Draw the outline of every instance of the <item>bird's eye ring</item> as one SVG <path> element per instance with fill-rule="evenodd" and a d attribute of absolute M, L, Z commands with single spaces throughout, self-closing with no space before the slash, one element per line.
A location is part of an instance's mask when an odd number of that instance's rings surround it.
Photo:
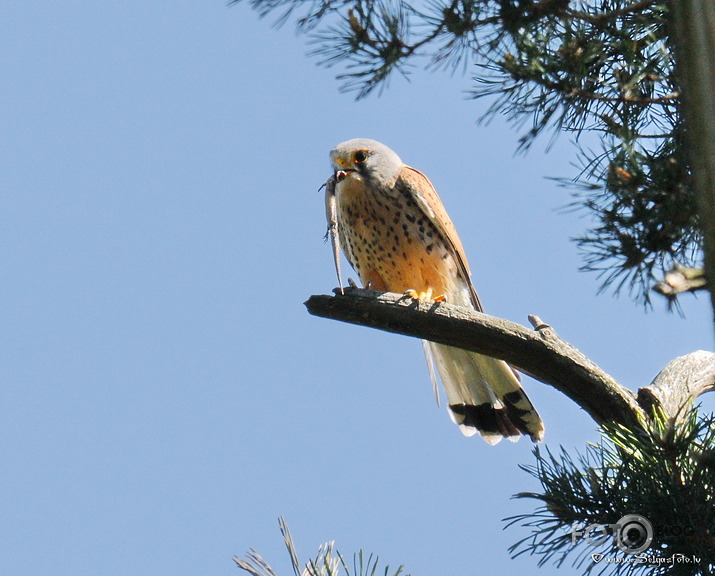
<path fill-rule="evenodd" d="M 360 150 L 360 151 L 355 152 L 354 157 L 354 162 L 355 164 L 359 164 L 364 163 L 367 159 L 369 154 L 365 151 Z"/>

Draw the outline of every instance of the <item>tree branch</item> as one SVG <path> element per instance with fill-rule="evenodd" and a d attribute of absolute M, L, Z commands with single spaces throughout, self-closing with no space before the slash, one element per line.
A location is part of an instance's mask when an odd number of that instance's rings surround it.
<path fill-rule="evenodd" d="M 560 339 L 551 327 L 532 317 L 536 329 L 532 330 L 518 324 L 461 307 L 429 301 L 421 302 L 402 295 L 347 287 L 342 295 L 337 288 L 335 296 L 312 295 L 305 304 L 310 314 L 424 339 L 465 349 L 502 359 L 534 378 L 555 388 L 573 400 L 599 424 L 611 421 L 617 421 L 629 426 L 639 426 L 644 416 L 633 392 L 623 387 L 575 348 Z"/>
<path fill-rule="evenodd" d="M 648 386 L 640 389 L 637 395 L 620 384 L 574 347 L 559 338 L 554 330 L 535 316 L 529 317 L 533 330 L 512 322 L 462 307 L 431 301 L 419 301 L 404 295 L 352 288 L 335 289 L 335 296 L 313 295 L 305 303 L 309 313 L 314 315 L 428 340 L 476 352 L 504 360 L 526 374 L 562 392 L 590 415 L 596 423 L 618 422 L 632 429 L 641 426 L 653 413 L 653 408 L 661 410 L 675 421 L 688 412 L 682 408 L 701 394 L 715 389 L 715 353 L 700 351 L 672 360 Z"/>
<path fill-rule="evenodd" d="M 669 4 L 672 15 L 677 60 L 676 67 L 683 90 L 687 148 L 691 160 L 693 181 L 699 204 L 699 220 L 704 238 L 703 246 L 705 255 L 705 276 L 710 279 L 715 278 L 715 118 L 712 113 L 715 108 L 715 69 L 712 55 L 715 48 L 715 4 L 710 0 L 672 0 Z M 715 311 L 715 289 L 710 286 L 711 302 Z"/>
<path fill-rule="evenodd" d="M 636 14 L 645 10 L 653 6 L 653 0 L 642 0 L 641 2 L 632 4 L 620 9 L 605 12 L 598 14 L 591 14 L 580 11 L 569 11 L 569 16 L 573 18 L 578 18 L 592 23 L 597 25 L 601 25 L 622 16 Z"/>
<path fill-rule="evenodd" d="M 655 291 L 670 299 L 674 299 L 680 294 L 686 292 L 694 292 L 700 290 L 707 289 L 707 282 L 705 276 L 704 268 L 699 268 L 676 265 L 664 275 L 664 279 L 656 284 L 653 288 Z"/>
<path fill-rule="evenodd" d="M 648 387 L 641 388 L 638 392 L 638 403 L 649 411 L 653 409 L 661 409 L 668 415 L 676 419 L 686 414 L 689 403 L 704 393 L 715 390 L 715 353 L 702 351 L 697 351 L 690 354 L 675 358 L 660 372 Z"/>

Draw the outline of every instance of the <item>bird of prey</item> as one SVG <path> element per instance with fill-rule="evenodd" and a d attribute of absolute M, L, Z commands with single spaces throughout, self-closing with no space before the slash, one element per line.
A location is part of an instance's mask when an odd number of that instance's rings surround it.
<path fill-rule="evenodd" d="M 449 303 L 482 311 L 482 307 L 472 283 L 465 253 L 454 226 L 432 184 L 424 174 L 404 164 L 397 154 L 380 142 L 361 138 L 343 142 L 331 150 L 330 157 L 334 172 L 328 182 L 326 198 L 330 231 L 336 235 L 335 252 L 339 245 L 364 286 L 376 290 L 403 293 L 422 299 L 445 300 Z M 478 433 L 490 444 L 495 444 L 505 437 L 513 441 L 526 434 L 535 442 L 542 440 L 544 428 L 541 418 L 521 387 L 517 373 L 505 361 L 441 344 L 423 342 L 429 366 L 436 366 L 448 400 L 450 416 L 466 436 Z"/>

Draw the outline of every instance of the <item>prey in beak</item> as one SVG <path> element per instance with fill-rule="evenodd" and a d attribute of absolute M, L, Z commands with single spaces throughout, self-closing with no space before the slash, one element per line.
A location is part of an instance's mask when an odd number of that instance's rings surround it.
<path fill-rule="evenodd" d="M 334 175 L 336 182 L 337 183 L 341 182 L 347 177 L 349 173 L 351 173 L 358 172 L 354 169 L 341 169 L 335 171 Z"/>
<path fill-rule="evenodd" d="M 335 172 L 333 176 L 324 185 L 326 191 L 325 200 L 326 215 L 328 227 L 325 237 L 326 241 L 330 236 L 332 247 L 334 263 L 341 294 L 344 294 L 340 262 L 340 253 L 341 249 L 338 226 L 337 201 L 335 190 L 336 183 L 342 181 L 346 175 L 345 171 L 340 170 Z"/>

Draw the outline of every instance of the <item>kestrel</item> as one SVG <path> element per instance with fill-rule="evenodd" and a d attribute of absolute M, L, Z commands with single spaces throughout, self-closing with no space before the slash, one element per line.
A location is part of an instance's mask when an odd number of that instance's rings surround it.
<path fill-rule="evenodd" d="M 454 226 L 433 186 L 425 175 L 403 163 L 396 153 L 381 143 L 367 139 L 353 139 L 335 146 L 329 154 L 335 173 L 329 181 L 328 211 L 333 213 L 340 244 L 347 259 L 359 276 L 363 285 L 376 290 L 403 293 L 416 297 L 440 300 L 481 311 L 482 307 L 472 283 L 465 253 Z M 423 342 L 434 384 L 434 371 L 431 367 L 436 366 L 447 397 L 450 416 L 467 437 L 479 432 L 488 443 L 495 444 L 505 437 L 515 441 L 524 433 L 534 441 L 542 440 L 544 428 L 540 417 L 520 385 L 516 372 L 504 361 L 445 345 Z"/>

